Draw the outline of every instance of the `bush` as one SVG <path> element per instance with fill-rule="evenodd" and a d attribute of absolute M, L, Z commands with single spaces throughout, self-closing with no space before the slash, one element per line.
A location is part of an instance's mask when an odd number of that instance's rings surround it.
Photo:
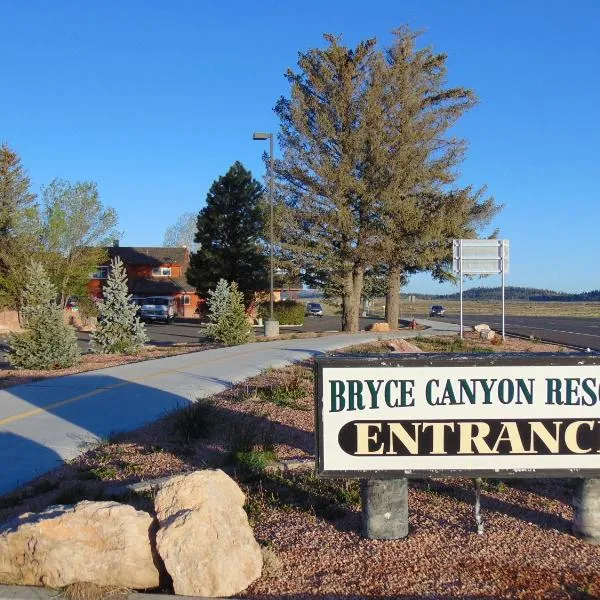
<path fill-rule="evenodd" d="M 179 406 L 173 413 L 173 425 L 174 429 L 178 435 L 188 442 L 206 437 L 215 422 L 215 408 L 213 403 L 207 399 L 200 399 L 185 406 Z"/>
<path fill-rule="evenodd" d="M 80 356 L 74 329 L 65 322 L 63 311 L 56 302 L 56 290 L 50 281 L 42 265 L 38 263 L 32 263 L 27 270 L 27 282 L 23 295 L 23 313 L 26 329 L 22 334 L 11 334 L 8 339 L 9 352 L 8 360 L 14 367 L 29 369 L 49 369 L 68 368 L 77 362 Z"/>
<path fill-rule="evenodd" d="M 100 354 L 136 354 L 148 340 L 144 325 L 136 314 L 139 307 L 131 302 L 131 297 L 128 293 L 127 276 L 122 262 L 118 256 L 112 262 L 108 279 L 103 291 L 104 298 L 100 305 L 101 316 L 96 329 L 90 337 L 90 346 L 93 352 Z"/>
<path fill-rule="evenodd" d="M 284 300 L 279 302 L 274 303 L 273 310 L 273 316 L 275 320 L 279 321 L 280 325 L 303 325 L 305 316 L 305 304 L 291 300 Z M 270 302 L 264 302 L 259 306 L 258 315 L 264 319 L 268 319 L 270 315 Z"/>
<path fill-rule="evenodd" d="M 215 290 L 209 291 L 207 303 L 209 308 L 209 325 L 207 329 L 208 337 L 229 346 L 242 344 L 250 341 L 253 336 L 252 330 L 244 308 L 243 295 L 239 290 L 235 282 L 229 283 L 221 278 Z"/>

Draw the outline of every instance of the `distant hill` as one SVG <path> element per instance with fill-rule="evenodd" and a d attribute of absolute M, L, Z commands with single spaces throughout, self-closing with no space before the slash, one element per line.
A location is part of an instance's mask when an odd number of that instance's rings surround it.
<path fill-rule="evenodd" d="M 555 301 L 566 302 L 581 302 L 600 301 L 600 290 L 596 290 L 575 294 L 571 294 L 544 289 L 509 286 L 505 288 L 505 299 L 535 302 Z M 501 300 L 501 287 L 487 288 L 489 287 L 479 287 L 463 291 L 463 299 L 468 300 Z M 419 298 L 435 300 L 457 300 L 461 297 L 459 293 L 441 295 L 411 294 Z"/>

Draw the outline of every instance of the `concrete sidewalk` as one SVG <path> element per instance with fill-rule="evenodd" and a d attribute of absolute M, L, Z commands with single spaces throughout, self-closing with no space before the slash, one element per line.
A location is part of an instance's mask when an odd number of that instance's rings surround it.
<path fill-rule="evenodd" d="M 180 355 L 45 380 L 0 390 L 0 494 L 8 492 L 81 453 L 88 444 L 116 432 L 132 430 L 158 418 L 177 407 L 220 392 L 268 368 L 277 368 L 337 349 L 379 339 L 457 333 L 457 325 L 423 321 L 422 325 L 431 326 L 429 330 L 375 333 L 341 334 L 318 338 L 265 342 Z"/>

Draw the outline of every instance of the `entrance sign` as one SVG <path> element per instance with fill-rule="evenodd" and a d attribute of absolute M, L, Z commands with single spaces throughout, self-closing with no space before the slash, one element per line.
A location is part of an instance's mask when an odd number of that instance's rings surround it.
<path fill-rule="evenodd" d="M 370 478 L 458 475 L 473 477 L 527 476 L 600 477 L 600 355 L 529 354 L 475 355 L 412 355 L 399 357 L 371 358 L 319 358 L 316 362 L 316 419 L 318 472 L 320 476 Z"/>
<path fill-rule="evenodd" d="M 454 239 L 453 244 L 453 272 L 459 275 L 460 279 L 460 334 L 463 338 L 463 275 L 481 275 L 502 274 L 502 336 L 505 340 L 505 276 L 509 271 L 509 241 L 494 239 Z"/>

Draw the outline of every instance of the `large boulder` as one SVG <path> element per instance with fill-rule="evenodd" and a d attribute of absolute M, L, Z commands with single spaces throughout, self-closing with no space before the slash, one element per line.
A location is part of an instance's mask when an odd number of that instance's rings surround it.
<path fill-rule="evenodd" d="M 490 329 L 486 330 L 482 330 L 480 333 L 480 338 L 487 341 L 491 341 L 495 338 L 495 334 L 496 335 L 494 331 Z"/>
<path fill-rule="evenodd" d="M 365 329 L 368 331 L 375 332 L 388 332 L 390 331 L 390 327 L 388 323 L 386 322 L 378 322 L 367 325 Z"/>
<path fill-rule="evenodd" d="M 221 470 L 207 470 L 174 477 L 162 486 L 155 499 L 155 507 L 159 525 L 157 536 L 157 549 L 173 582 L 175 594 L 210 597 L 233 595 L 243 590 L 260 576 L 262 568 L 262 555 L 260 547 L 255 540 L 243 507 L 245 496 L 237 484 Z"/>
<path fill-rule="evenodd" d="M 27 513 L 8 523 L 0 531 L 0 583 L 41 586 L 57 588 L 77 582 L 90 582 L 104 586 L 116 586 L 137 589 L 153 588 L 159 586 L 159 572 L 154 562 L 150 541 L 150 531 L 154 520 L 149 514 L 115 502 L 94 502 L 84 501 L 72 506 L 53 506 L 40 513 Z"/>
<path fill-rule="evenodd" d="M 475 325 L 473 328 L 476 332 L 480 333 L 484 331 L 488 331 L 491 329 L 489 325 L 487 324 L 482 323 L 482 324 Z"/>
<path fill-rule="evenodd" d="M 387 343 L 387 347 L 393 352 L 402 353 L 422 353 L 423 351 L 417 346 L 407 341 L 408 340 L 399 339 L 397 340 L 393 340 Z"/>

